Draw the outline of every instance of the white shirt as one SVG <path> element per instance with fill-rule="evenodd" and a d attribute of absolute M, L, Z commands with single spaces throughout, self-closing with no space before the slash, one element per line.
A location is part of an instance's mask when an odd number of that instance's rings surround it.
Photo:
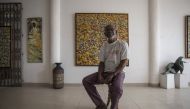
<path fill-rule="evenodd" d="M 116 40 L 115 42 L 111 43 L 105 42 L 101 48 L 100 51 L 100 61 L 103 62 L 104 62 L 105 66 L 104 72 L 115 72 L 116 68 L 120 63 L 121 60 L 128 59 L 128 46 L 127 42 L 120 40 Z M 123 71 L 126 72 L 126 66 Z"/>

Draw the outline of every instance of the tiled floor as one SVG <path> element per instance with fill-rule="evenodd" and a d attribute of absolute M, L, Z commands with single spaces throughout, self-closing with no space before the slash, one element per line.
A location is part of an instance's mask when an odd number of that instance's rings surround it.
<path fill-rule="evenodd" d="M 90 99 L 86 93 L 82 85 L 67 85 L 62 89 L 57 89 L 57 90 L 47 87 L 38 86 L 28 87 L 4 88 L 0 88 L 0 109 L 95 109 L 95 106 Z M 170 89 L 168 90 L 159 88 L 147 87 L 136 87 L 128 86 L 124 88 L 124 93 L 120 101 L 119 108 L 120 109 L 190 109 L 190 88 L 182 89 Z M 104 100 L 106 101 L 107 95 L 107 87 L 108 86 L 104 85 L 102 86 L 98 86 L 98 89 Z"/>

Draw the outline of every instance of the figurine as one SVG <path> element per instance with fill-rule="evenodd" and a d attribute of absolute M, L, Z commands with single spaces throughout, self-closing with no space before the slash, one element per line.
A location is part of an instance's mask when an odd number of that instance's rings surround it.
<path fill-rule="evenodd" d="M 183 63 L 186 63 L 182 60 L 183 58 L 182 56 L 178 57 L 176 61 L 174 62 L 176 63 L 169 63 L 166 67 L 166 71 L 163 73 L 161 74 L 165 74 L 170 73 L 174 74 L 178 73 L 179 70 L 181 75 L 184 69 L 184 67 Z"/>

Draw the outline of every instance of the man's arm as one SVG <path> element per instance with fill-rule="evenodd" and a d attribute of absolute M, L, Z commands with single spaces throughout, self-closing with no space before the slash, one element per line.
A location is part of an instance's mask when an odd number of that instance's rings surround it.
<path fill-rule="evenodd" d="M 105 81 L 104 80 L 102 76 L 102 74 L 104 71 L 104 62 L 100 62 L 99 64 L 98 71 L 98 80 L 101 82 Z"/>
<path fill-rule="evenodd" d="M 105 80 L 105 83 L 109 83 L 113 78 L 113 77 L 122 72 L 125 66 L 127 65 L 128 59 L 123 59 L 125 60 L 122 60 L 116 69 L 116 71 L 111 73 L 111 75 L 107 76 Z"/>
<path fill-rule="evenodd" d="M 128 59 L 123 59 L 125 60 L 121 60 L 120 64 L 119 64 L 114 73 L 114 77 L 115 76 L 123 71 L 124 67 L 127 65 Z"/>
<path fill-rule="evenodd" d="M 121 50 L 121 59 L 120 63 L 116 68 L 114 74 L 115 77 L 118 73 L 121 73 L 126 65 L 127 65 L 128 61 L 128 57 L 129 51 L 128 44 L 125 42 L 123 42 Z"/>
<path fill-rule="evenodd" d="M 104 72 L 104 62 L 100 62 L 99 65 L 98 70 L 98 74 L 102 74 L 100 73 Z"/>

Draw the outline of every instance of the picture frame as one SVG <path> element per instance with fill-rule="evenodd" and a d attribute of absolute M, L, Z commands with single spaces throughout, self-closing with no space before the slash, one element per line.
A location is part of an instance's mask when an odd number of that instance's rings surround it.
<path fill-rule="evenodd" d="M 185 58 L 190 58 L 190 15 L 186 16 L 185 17 Z"/>
<path fill-rule="evenodd" d="M 126 13 L 75 13 L 75 65 L 78 66 L 97 66 L 99 63 L 99 54 L 100 48 L 105 40 L 106 42 L 106 38 L 104 35 L 104 27 L 109 24 L 115 25 L 117 27 L 118 39 L 125 40 L 129 45 L 129 39 L 128 20 L 128 14 Z M 129 62 L 128 60 L 128 64 L 129 66 Z"/>
<path fill-rule="evenodd" d="M 11 26 L 0 26 L 0 68 L 11 68 Z"/>
<path fill-rule="evenodd" d="M 27 35 L 28 33 L 27 40 L 27 62 L 30 63 L 42 63 L 43 61 L 42 43 L 42 18 L 40 17 L 37 17 L 33 18 L 27 18 L 27 28 L 28 32 Z"/>

